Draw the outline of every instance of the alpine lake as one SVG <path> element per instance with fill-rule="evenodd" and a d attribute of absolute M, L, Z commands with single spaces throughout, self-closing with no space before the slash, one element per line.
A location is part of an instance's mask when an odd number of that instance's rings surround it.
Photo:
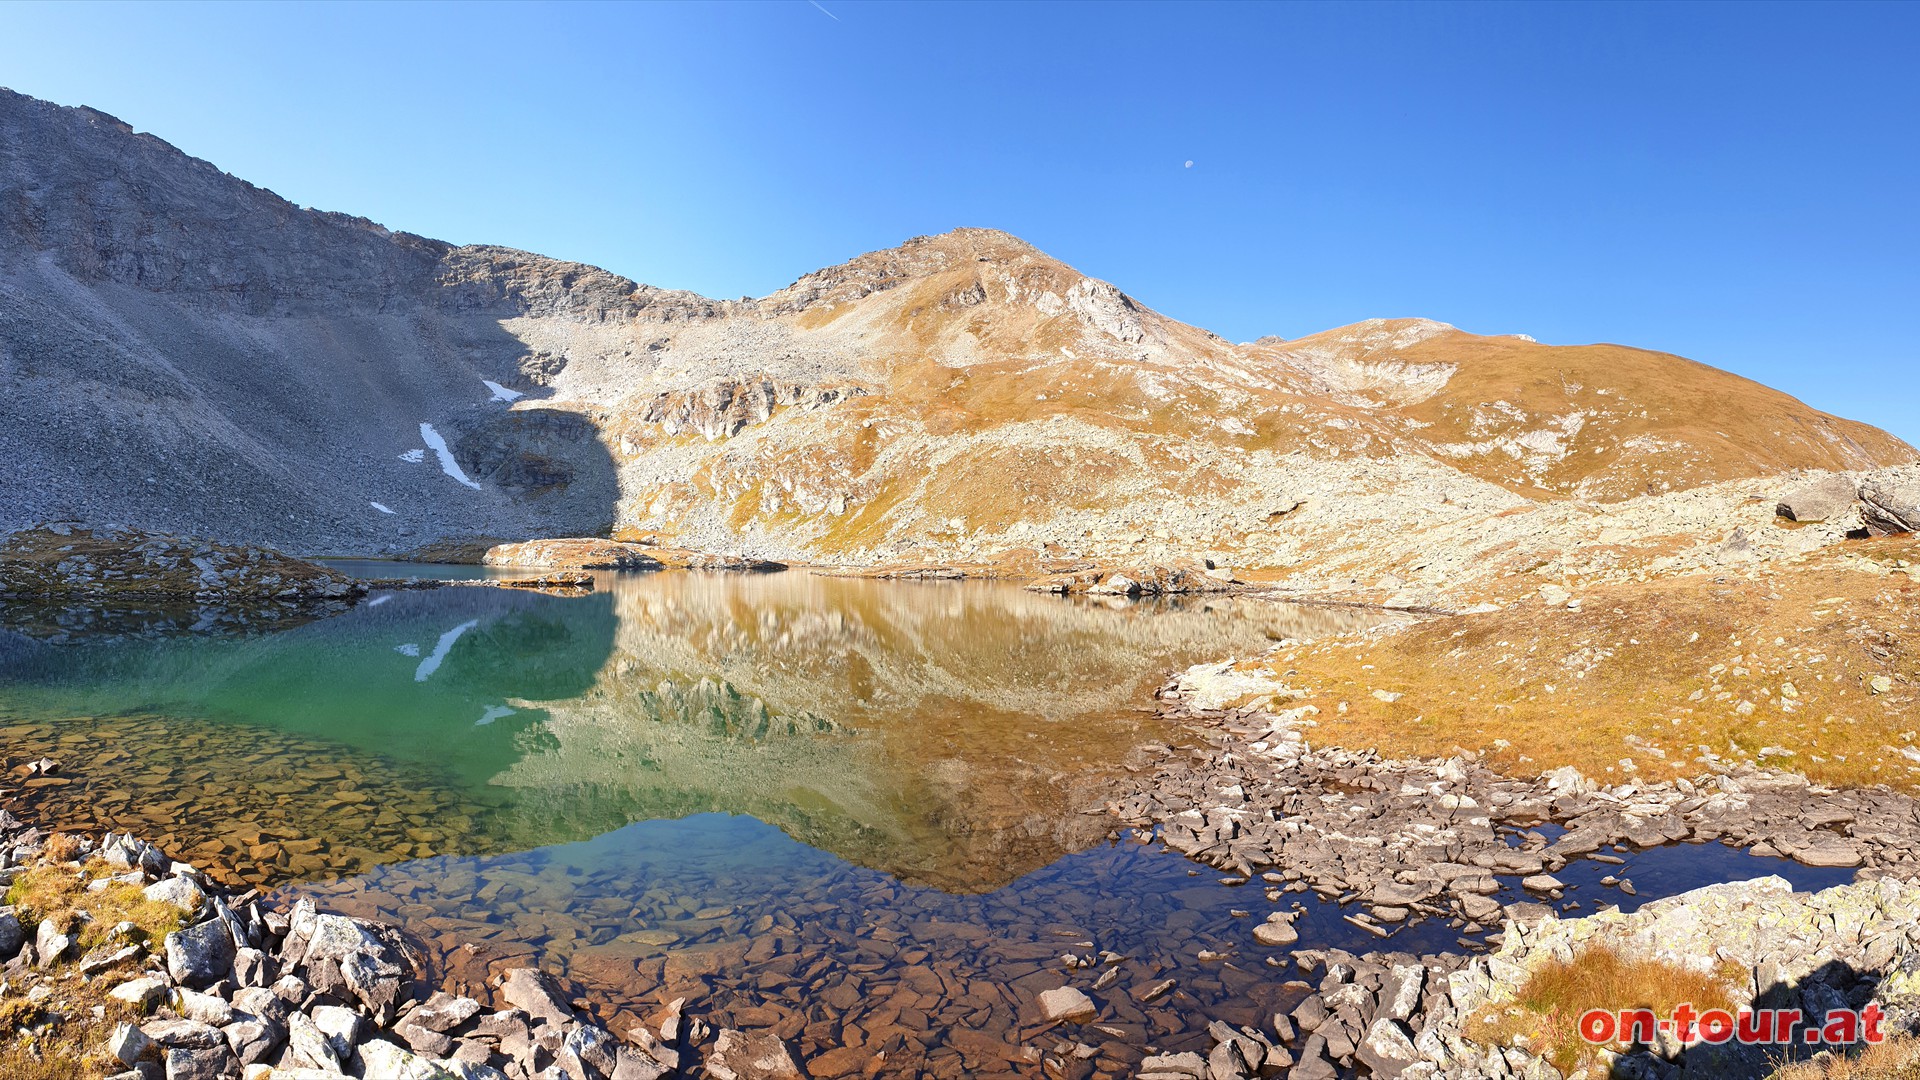
<path fill-rule="evenodd" d="M 1032 1002 L 1078 966 L 1098 966 L 1099 1024 L 1060 1033 L 1087 1044 L 1096 1075 L 1125 1075 L 1146 1051 L 1207 1050 L 1207 1023 L 1261 1024 L 1305 993 L 1286 952 L 1257 945 L 1262 883 L 1241 884 L 1114 823 L 1105 804 L 1151 781 L 1140 751 L 1197 739 L 1154 713 L 1153 690 L 1185 665 L 1261 652 L 1271 641 L 1356 630 L 1382 614 L 1221 596 L 1132 601 L 1052 597 L 1001 583 L 865 581 L 795 572 L 602 574 L 586 597 L 471 587 L 376 592 L 349 610 L 312 620 L 253 621 L 217 610 L 107 613 L 10 605 L 0 610 L 0 744 L 21 809 L 49 828 L 132 831 L 225 883 L 400 925 L 447 988 L 484 997 L 491 974 L 533 964 L 573 980 L 603 1020 L 658 1016 L 673 1003 L 717 1026 L 775 1029 L 818 1077 L 854 1074 L 885 1050 L 885 1075 L 1043 1075 L 1029 1044 L 1046 1033 Z M 1807 888 L 1852 877 L 1711 846 L 1658 848 L 1628 856 L 1639 896 L 1609 896 L 1624 908 L 1713 881 L 1778 873 Z M 1339 905 L 1306 894 L 1298 947 L 1437 952 L 1469 947 L 1442 921 L 1410 923 L 1384 942 L 1342 919 Z M 477 569 L 341 562 L 359 576 L 478 575 Z M 1619 868 L 1581 861 L 1559 874 L 1577 888 Z M 21 763 L 46 757 L 60 763 L 53 775 L 27 777 Z"/>

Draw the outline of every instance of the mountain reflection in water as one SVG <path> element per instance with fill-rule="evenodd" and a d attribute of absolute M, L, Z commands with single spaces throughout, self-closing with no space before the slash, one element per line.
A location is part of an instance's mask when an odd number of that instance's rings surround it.
<path fill-rule="evenodd" d="M 262 883 L 347 873 L 413 857 L 495 854 L 579 841 L 638 822 L 717 812 L 751 815 L 803 843 L 917 886 L 987 891 L 1107 837 L 1106 820 L 1078 812 L 1101 798 L 1136 746 L 1164 735 L 1144 706 L 1168 671 L 1202 660 L 1255 653 L 1276 637 L 1308 637 L 1365 624 L 1377 615 L 1216 596 L 1141 603 L 1069 601 L 992 583 L 882 583 L 789 573 L 766 576 L 672 574 L 601 576 L 597 593 L 577 599 L 475 587 L 379 594 L 344 615 L 268 632 L 47 638 L 48 611 L 13 608 L 0 648 L 0 719 L 10 746 L 61 759 L 73 781 L 34 790 L 52 817 L 163 832 L 205 861 L 237 864 Z"/>

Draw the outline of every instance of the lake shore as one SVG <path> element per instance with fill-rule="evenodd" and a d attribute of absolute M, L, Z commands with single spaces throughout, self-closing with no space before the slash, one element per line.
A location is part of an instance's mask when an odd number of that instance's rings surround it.
<path fill-rule="evenodd" d="M 649 1022 L 625 1013 L 605 1018 L 574 988 L 533 968 L 507 968 L 492 981 L 486 1004 L 434 987 L 405 927 L 317 910 L 311 901 L 276 907 L 255 890 L 224 890 L 210 875 L 129 834 L 83 835 L 27 822 L 0 808 L 0 873 L 10 904 L 0 908 L 0 1008 L 15 1031 L 0 1057 L 9 1077 L 113 1076 L 123 1080 L 188 1080 L 345 1075 L 381 1080 L 526 1080 L 556 1076 L 603 1080 L 649 1080 L 684 1075 L 803 1076 L 779 1040 L 764 1032 L 716 1031 L 670 1004 Z M 44 760 L 21 767 L 37 776 L 58 773 L 58 764 Z"/>
<path fill-rule="evenodd" d="M 1257 709 L 1205 709 L 1206 672 L 1169 683 L 1161 707 L 1206 735 L 1191 751 L 1154 751 L 1139 793 L 1109 806 L 1122 822 L 1156 828 L 1167 845 L 1228 874 L 1263 878 L 1272 908 L 1253 936 L 1272 951 L 1269 976 L 1300 990 L 1262 1025 L 1214 1024 L 1209 1055 L 1137 1045 L 1118 1074 L 1095 1066 L 1111 1059 L 1092 1050 L 1111 994 L 1100 966 L 1062 969 L 1059 993 L 1032 1003 L 1051 1012 L 1025 1066 L 1008 1060 L 1009 1075 L 1078 1075 L 1331 1077 L 1356 1068 L 1378 1075 L 1540 1075 L 1545 1062 L 1487 1049 L 1465 1022 L 1490 1007 L 1516 1005 L 1529 973 L 1555 951 L 1542 943 L 1590 922 L 1631 939 L 1648 921 L 1719 903 L 1765 925 L 1826 926 L 1793 940 L 1789 990 L 1824 1001 L 1885 994 L 1897 1016 L 1920 1020 L 1905 997 L 1920 988 L 1903 970 L 1920 935 L 1911 895 L 1920 814 L 1907 796 L 1819 789 L 1792 775 L 1732 769 L 1691 782 L 1603 787 L 1567 770 L 1529 782 L 1504 776 L 1469 758 L 1411 761 L 1308 747 L 1285 717 Z M 736 1072 L 754 1078 L 845 1075 L 837 1057 L 814 1073 L 770 1030 L 717 1030 L 671 1006 L 648 1018 L 601 1009 L 551 977 L 518 967 L 496 973 L 482 1002 L 430 987 L 404 927 L 320 912 L 307 902 L 279 911 L 124 834 L 87 839 L 8 816 L 0 820 L 9 884 L 55 877 L 82 903 L 109 890 L 181 908 L 176 940 L 143 940 L 136 929 L 81 951 L 83 928 L 102 921 L 24 910 L 10 984 L 40 1025 L 62 1010 L 78 1024 L 64 1045 L 111 1076 L 106 1044 L 166 1078 L 238 1076 L 247 1065 L 330 1069 L 323 1045 L 343 1067 L 424 1078 L 558 1075 L 615 1078 L 698 1075 L 746 1047 L 772 1070 Z M 1800 854 L 1813 864 L 1859 865 L 1858 884 L 1796 895 L 1778 878 L 1716 887 L 1656 901 L 1632 916 L 1573 917 L 1559 873 L 1570 863 L 1652 845 L 1710 840 Z M 1301 892 L 1352 907 L 1348 919 L 1382 937 L 1381 950 L 1289 949 Z M 1441 919 L 1486 935 L 1444 955 L 1390 951 L 1386 937 L 1421 919 Z M 1639 1056 L 1648 1076 L 1674 1076 L 1686 1049 L 1677 1043 Z M 37 760 L 11 770 L 20 782 L 58 777 L 58 764 Z M 1524 877 L 1526 902 L 1495 901 L 1496 878 Z M 1752 931 L 1732 922 L 1700 946 L 1708 954 Z M 1763 948 L 1752 957 L 1750 980 L 1785 968 Z M 1868 913 L 1840 919 L 1819 914 L 1837 908 Z M 1670 963 L 1685 952 L 1660 939 Z"/>

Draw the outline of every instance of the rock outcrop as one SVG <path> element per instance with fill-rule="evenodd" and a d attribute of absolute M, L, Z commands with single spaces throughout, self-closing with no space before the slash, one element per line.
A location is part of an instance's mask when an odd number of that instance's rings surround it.
<path fill-rule="evenodd" d="M 1909 533 L 1920 531 L 1920 464 L 1877 471 L 1867 476 L 1860 484 L 1859 495 L 1869 529 L 1882 534 Z"/>
<path fill-rule="evenodd" d="M 1858 482 L 1852 477 L 1842 473 L 1825 476 L 1799 487 L 1782 497 L 1777 509 L 1779 515 L 1795 522 L 1820 522 L 1835 521 L 1848 517 L 1855 507 L 1858 494 Z"/>
<path fill-rule="evenodd" d="M 641 570 L 680 569 L 714 571 L 771 572 L 785 569 L 784 564 L 748 556 L 706 553 L 632 542 L 586 538 L 564 538 L 495 545 L 486 549 L 478 561 L 487 566 L 586 570 Z"/>
<path fill-rule="evenodd" d="M 225 544 L 112 525 L 96 527 L 56 522 L 15 531 L 0 538 L 0 597 L 55 602 L 98 602 L 170 600 L 217 600 L 231 602 L 287 602 L 346 599 L 364 593 L 364 587 L 338 571 L 253 544 Z"/>
<path fill-rule="evenodd" d="M 487 551 L 481 561 L 487 566 L 587 570 L 661 570 L 663 565 L 639 545 L 586 538 L 571 538 L 533 541 L 495 546 Z"/>

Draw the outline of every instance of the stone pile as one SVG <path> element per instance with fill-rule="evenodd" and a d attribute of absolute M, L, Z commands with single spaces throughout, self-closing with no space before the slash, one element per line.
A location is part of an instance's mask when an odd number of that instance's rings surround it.
<path fill-rule="evenodd" d="M 132 922 L 120 925 L 107 943 L 75 958 L 75 942 L 50 917 L 28 931 L 14 910 L 0 908 L 0 959 L 7 984 L 35 983 L 27 999 L 58 1014 L 75 992 L 71 978 L 54 988 L 66 968 L 105 992 L 105 999 L 138 1017 L 114 1026 L 103 1052 L 122 1067 L 115 1080 L 316 1080 L 344 1076 L 376 1080 L 647 1080 L 698 1074 L 741 1080 L 797 1080 L 803 1075 L 779 1038 L 767 1033 L 715 1032 L 672 1007 L 656 1026 L 635 1023 L 618 1037 L 592 1021 L 553 979 L 530 967 L 508 970 L 494 987 L 495 1008 L 471 998 L 428 990 L 415 952 L 400 931 L 390 925 L 321 912 L 304 900 L 287 912 L 268 910 L 256 894 L 226 895 L 189 865 L 172 861 L 148 842 L 109 832 L 102 841 L 72 840 L 57 856 L 45 835 L 0 810 L 0 874 L 9 884 L 24 867 L 52 865 L 102 882 L 142 885 L 146 901 L 178 908 L 183 926 L 160 941 L 147 940 Z"/>

